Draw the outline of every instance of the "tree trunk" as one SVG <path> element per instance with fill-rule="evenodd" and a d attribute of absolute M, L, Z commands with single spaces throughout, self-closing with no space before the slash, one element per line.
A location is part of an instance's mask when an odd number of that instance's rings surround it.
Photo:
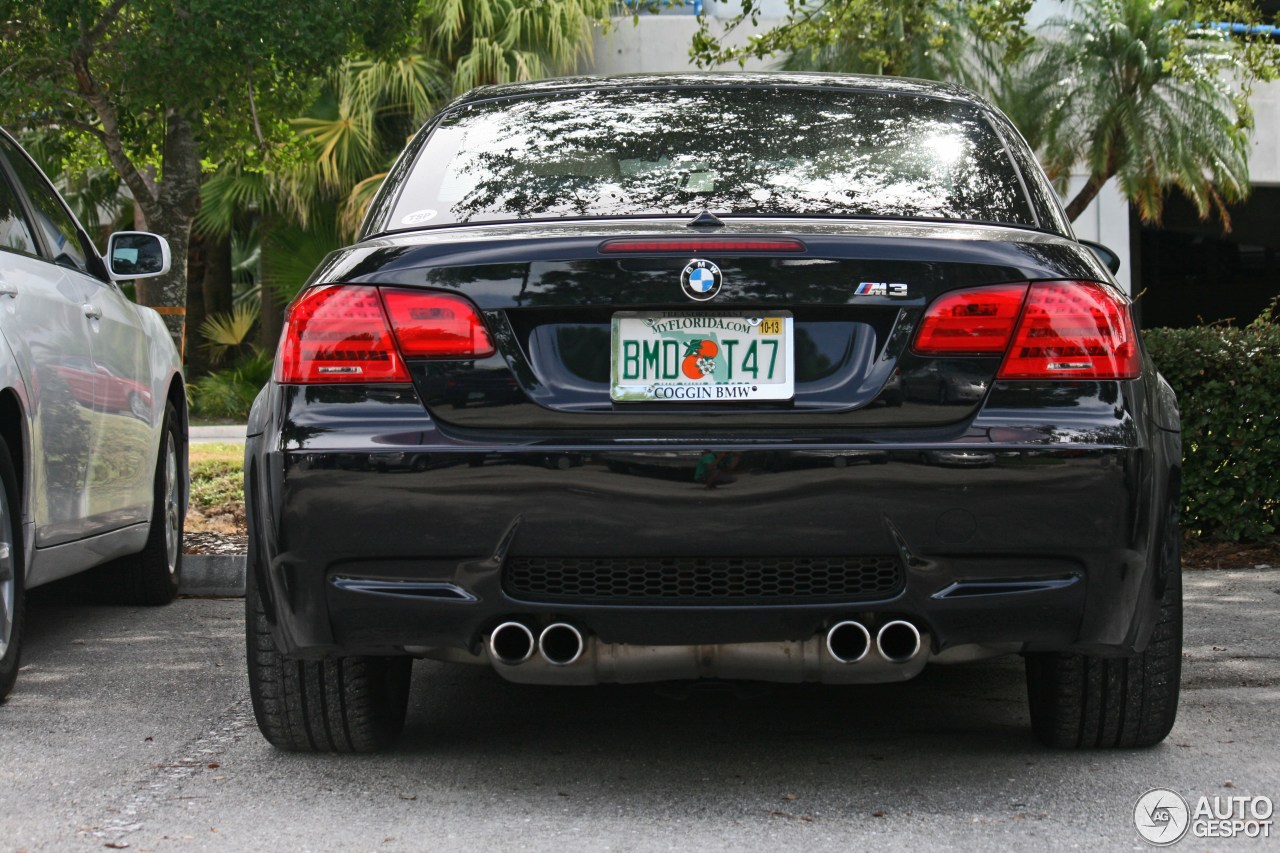
<path fill-rule="evenodd" d="M 1069 220 L 1074 222 L 1097 196 L 1112 174 L 1095 173 L 1091 175 L 1086 183 L 1066 207 L 1066 214 Z"/>
<path fill-rule="evenodd" d="M 191 240 L 187 267 L 186 327 L 184 359 L 186 379 L 190 381 L 207 374 L 210 369 L 210 357 L 200 330 L 207 315 L 204 296 L 204 282 L 208 274 L 208 243 L 202 236 L 194 233 Z"/>
<path fill-rule="evenodd" d="M 168 116 L 163 149 L 163 178 L 155 184 L 153 197 L 138 199 L 149 228 L 164 237 L 169 243 L 172 261 L 169 273 L 161 277 L 137 280 L 137 292 L 139 304 L 163 309 L 162 314 L 177 346 L 181 344 L 187 293 L 187 264 L 192 223 L 198 206 L 200 183 L 200 157 L 190 122 L 172 111 Z"/>
<path fill-rule="evenodd" d="M 232 248 L 230 234 L 222 237 L 209 237 L 205 238 L 206 260 L 203 293 L 206 315 L 231 312 L 233 305 L 233 281 Z"/>
<path fill-rule="evenodd" d="M 260 345 L 264 353 L 275 353 L 283 326 L 283 305 L 277 294 L 269 285 L 263 284 L 261 291 L 260 335 Z"/>
<path fill-rule="evenodd" d="M 159 309 L 176 345 L 181 347 L 187 291 L 187 263 L 191 226 L 198 207 L 201 178 L 201 159 L 192 124 L 200 120 L 200 115 L 186 116 L 173 109 L 167 109 L 161 151 L 161 178 L 157 180 L 134 163 L 124 145 L 120 119 L 106 89 L 95 79 L 90 66 L 96 43 L 127 3 L 117 0 L 106 11 L 92 33 L 87 33 L 68 58 L 76 81 L 77 93 L 97 116 L 102 129 L 98 134 L 108 158 L 131 192 L 148 229 L 166 238 L 171 250 L 171 268 L 165 276 L 136 281 L 138 303 Z"/>
<path fill-rule="evenodd" d="M 284 304 L 267 280 L 265 263 L 259 262 L 258 277 L 261 284 L 261 308 L 259 324 L 261 350 L 265 353 L 275 354 L 283 325 Z M 265 248 L 261 256 L 266 256 L 266 247 L 270 246 L 271 228 L 274 217 L 270 215 L 264 215 L 259 221 L 259 234 L 261 245 Z"/>

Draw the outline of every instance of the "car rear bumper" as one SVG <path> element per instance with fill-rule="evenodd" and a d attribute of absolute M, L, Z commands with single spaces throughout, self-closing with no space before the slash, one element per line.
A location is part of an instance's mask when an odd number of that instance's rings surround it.
<path fill-rule="evenodd" d="M 975 444 L 973 424 L 949 441 L 811 441 L 677 436 L 566 441 L 526 436 L 465 437 L 441 433 L 417 404 L 403 418 L 337 417 L 341 411 L 276 391 L 261 434 L 249 440 L 247 468 L 252 558 L 281 650 L 299 656 L 449 649 L 477 656 L 495 625 L 514 619 L 537 629 L 555 621 L 569 621 L 601 645 L 682 646 L 811 641 L 840 620 L 855 619 L 872 626 L 903 618 L 919 628 L 932 655 L 967 646 L 1125 654 L 1143 649 L 1155 621 L 1158 583 L 1155 556 L 1171 464 L 1169 436 L 1131 419 L 1127 442 L 1045 440 L 1043 430 L 1034 441 Z"/>

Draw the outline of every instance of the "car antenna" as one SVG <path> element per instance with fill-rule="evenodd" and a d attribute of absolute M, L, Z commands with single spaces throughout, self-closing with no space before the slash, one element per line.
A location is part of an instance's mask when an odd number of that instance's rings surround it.
<path fill-rule="evenodd" d="M 689 227 L 724 227 L 725 223 L 720 219 L 708 210 L 704 209 L 699 214 L 686 224 Z"/>

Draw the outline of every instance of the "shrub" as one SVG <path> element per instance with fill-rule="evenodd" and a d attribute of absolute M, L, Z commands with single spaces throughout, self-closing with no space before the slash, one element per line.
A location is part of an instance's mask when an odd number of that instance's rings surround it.
<path fill-rule="evenodd" d="M 232 368 L 216 371 L 194 381 L 191 387 L 191 408 L 195 418 L 231 419 L 242 422 L 246 419 L 253 401 L 260 390 L 270 379 L 272 367 L 272 356 L 254 353 Z"/>
<path fill-rule="evenodd" d="M 1145 333 L 1146 344 L 1156 365 L 1177 393 L 1181 412 L 1184 461 L 1183 477 L 1184 529 L 1187 535 L 1234 541 L 1256 541 L 1280 529 L 1280 420 L 1280 324 L 1275 321 L 1275 303 L 1263 316 L 1246 327 L 1210 326 L 1181 329 L 1152 329 Z"/>

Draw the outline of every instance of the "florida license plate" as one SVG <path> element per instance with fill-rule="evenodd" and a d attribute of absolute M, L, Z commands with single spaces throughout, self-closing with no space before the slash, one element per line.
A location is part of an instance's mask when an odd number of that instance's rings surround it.
<path fill-rule="evenodd" d="M 620 312 L 613 315 L 611 342 L 611 396 L 614 401 L 736 402 L 791 400 L 794 394 L 793 318 L 788 311 L 701 314 L 666 312 Z"/>

